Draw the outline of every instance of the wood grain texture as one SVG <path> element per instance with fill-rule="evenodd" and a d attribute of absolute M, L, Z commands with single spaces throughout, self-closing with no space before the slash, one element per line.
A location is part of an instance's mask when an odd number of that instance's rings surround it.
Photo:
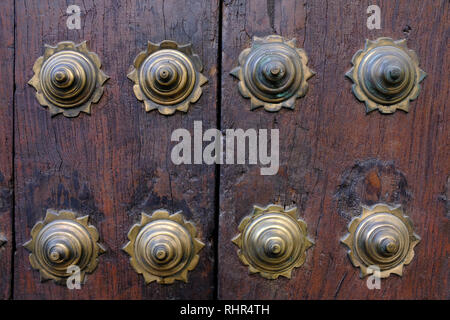
<path fill-rule="evenodd" d="M 11 283 L 12 249 L 14 245 L 13 238 L 12 224 L 13 208 L 13 104 L 14 82 L 14 2 L 11 0 L 0 2 L 0 55 L 1 59 L 0 66 L 0 75 L 1 79 L 0 84 L 0 238 L 6 239 L 7 242 L 0 248 L 0 299 L 7 299 L 11 297 Z"/>
<path fill-rule="evenodd" d="M 218 1 L 205 0 L 184 1 L 88 0 L 81 2 L 82 30 L 68 30 L 66 23 L 67 0 L 50 1 L 18 0 L 16 4 L 17 37 L 16 44 L 16 145 L 16 218 L 15 222 L 17 249 L 14 272 L 14 299 L 209 299 L 213 297 L 213 265 L 214 261 L 213 240 L 215 200 L 214 196 L 215 174 L 214 166 L 200 165 L 174 165 L 170 159 L 172 130 L 183 127 L 193 132 L 193 120 L 202 120 L 204 127 L 216 128 L 217 52 Z M 40 283 L 38 272 L 32 270 L 28 260 L 28 253 L 21 245 L 30 238 L 30 230 L 37 221 L 43 218 L 47 208 L 61 209 L 68 208 L 91 216 L 91 222 L 98 228 L 102 242 L 108 250 L 100 259 L 99 267 L 88 279 L 82 290 L 72 291 L 51 282 Z M 103 64 L 102 68 L 111 79 L 107 82 L 104 95 L 98 104 L 93 106 L 91 116 L 84 114 L 72 119 L 59 116 L 53 118 L 34 98 L 34 89 L 26 84 L 33 74 L 32 64 L 43 53 L 44 43 L 53 45 L 64 40 L 80 41 L 87 40 L 89 48 L 98 54 Z M 185 216 L 197 225 L 198 236 L 206 245 L 200 253 L 200 261 L 195 270 L 189 273 L 189 282 L 164 286 L 153 283 L 146 286 L 143 277 L 135 272 L 129 264 L 129 257 L 121 249 L 126 242 L 129 228 L 138 221 L 142 210 L 150 212 L 163 207 L 172 212 L 182 210 Z M 200 55 L 209 82 L 203 87 L 203 96 L 187 113 L 166 117 L 155 111 L 146 114 L 142 104 L 136 100 L 132 89 L 133 83 L 126 77 L 136 55 L 146 48 L 147 41 L 158 42 L 165 39 L 193 44 L 194 52 Z"/>
<path fill-rule="evenodd" d="M 284 0 L 279 1 L 229 0 L 223 2 L 222 111 L 222 129 L 233 128 L 280 129 L 280 170 L 276 176 L 261 176 L 257 165 L 222 166 L 220 176 L 219 299 L 448 299 L 449 223 L 444 199 L 450 170 L 449 153 L 449 82 L 448 22 L 449 2 L 444 0 L 422 1 L 305 1 Z M 295 37 L 308 54 L 310 68 L 318 73 L 309 81 L 310 89 L 305 98 L 297 100 L 295 109 L 271 113 L 260 109 L 249 111 L 250 101 L 241 97 L 237 88 L 237 80 L 228 74 L 237 64 L 239 53 L 250 45 L 252 36 L 264 36 L 275 33 L 290 38 Z M 359 278 L 359 270 L 353 267 L 340 240 L 347 233 L 347 225 L 353 215 L 359 214 L 359 205 L 377 202 L 401 204 L 414 222 L 416 231 L 422 238 L 413 261 L 405 268 L 403 277 L 392 276 L 382 281 L 380 290 L 367 290 L 366 281 Z M 351 82 L 343 76 L 350 68 L 352 55 L 364 46 L 365 39 L 375 39 L 382 36 L 408 39 L 408 46 L 418 54 L 421 68 L 428 73 L 418 99 L 412 102 L 409 113 L 398 111 L 390 116 L 376 112 L 366 114 L 362 103 L 358 102 L 351 91 Z M 248 268 L 240 263 L 231 239 L 237 234 L 237 227 L 241 219 L 250 213 L 254 204 L 265 205 L 270 203 L 298 206 L 301 217 L 308 223 L 308 232 L 316 245 L 308 251 L 305 265 L 293 272 L 292 279 L 265 280 L 258 275 L 248 275 Z M 368 30 L 366 9 L 369 4 L 378 4 L 381 8 L 381 30 Z"/>

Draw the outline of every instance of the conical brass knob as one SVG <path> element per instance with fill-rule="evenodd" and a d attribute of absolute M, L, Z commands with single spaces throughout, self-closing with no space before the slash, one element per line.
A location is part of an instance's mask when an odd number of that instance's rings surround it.
<path fill-rule="evenodd" d="M 426 73 L 419 68 L 419 61 L 415 52 L 407 48 L 406 40 L 395 41 L 390 38 L 380 38 L 375 41 L 366 40 L 365 48 L 359 51 L 354 55 L 352 60 L 353 68 L 345 74 L 355 83 L 352 88 L 354 93 L 358 100 L 366 104 L 366 113 L 377 109 L 382 113 L 392 113 L 399 109 L 408 112 L 409 108 L 409 102 L 417 98 L 420 91 L 420 87 L 419 83 L 425 78 Z"/>
<path fill-rule="evenodd" d="M 138 274 L 142 274 L 147 284 L 155 281 L 162 284 L 172 284 L 175 280 L 188 281 L 188 272 L 194 269 L 198 263 L 199 257 L 198 253 L 205 245 L 195 237 L 197 233 L 195 227 L 192 223 L 185 220 L 181 212 L 170 215 L 166 210 L 157 210 L 151 216 L 142 212 L 141 223 L 133 225 L 128 234 L 129 242 L 124 246 L 123 250 L 130 255 L 130 262 L 132 266 Z"/>
<path fill-rule="evenodd" d="M 251 110 L 263 106 L 266 111 L 278 111 L 283 107 L 293 109 L 296 99 L 305 95 L 308 89 L 308 85 L 307 80 L 316 74 L 307 67 L 308 59 L 304 50 L 300 48 L 296 48 L 296 39 L 285 40 L 282 36 L 271 35 L 264 38 L 254 37 L 252 46 L 242 51 L 239 57 L 239 66 L 232 70 L 230 74 L 239 79 L 239 90 L 242 96 L 251 100 Z"/>
<path fill-rule="evenodd" d="M 297 218 L 297 208 L 293 208 L 285 211 L 283 207 L 276 205 L 269 205 L 264 208 L 255 206 L 252 214 L 244 218 L 239 226 L 240 234 L 231 241 L 239 247 L 238 255 L 240 259 L 244 264 L 249 266 L 249 273 L 260 273 L 262 277 L 269 279 L 276 279 L 280 276 L 290 278 L 293 269 L 301 266 L 305 262 L 306 256 L 306 250 L 313 245 L 313 241 L 307 237 L 307 227 L 305 222 Z"/>
<path fill-rule="evenodd" d="M 67 271 L 72 266 L 77 266 L 80 270 L 80 279 L 82 283 L 86 273 L 92 273 L 96 268 L 98 264 L 98 256 L 106 251 L 102 245 L 98 243 L 99 237 L 97 229 L 88 223 L 89 216 L 76 217 L 74 212 L 67 210 L 56 211 L 48 209 L 44 220 L 36 223 L 31 232 L 32 239 L 23 245 L 30 253 L 29 257 L 31 266 L 35 269 L 40 271 L 42 281 L 53 279 L 57 284 L 65 284 L 68 277 L 73 274 Z"/>
<path fill-rule="evenodd" d="M 203 67 L 199 56 L 193 53 L 191 44 L 180 45 L 173 41 L 165 40 L 158 44 L 148 42 L 147 50 L 142 52 L 135 58 L 132 70 L 127 77 L 135 83 L 133 88 L 136 96 L 139 101 L 143 101 L 147 112 L 156 109 L 162 114 L 166 115 L 170 115 L 174 114 L 176 110 L 187 112 L 191 103 L 197 102 L 202 94 L 202 87 L 207 81 L 206 77 L 201 74 Z"/>
<path fill-rule="evenodd" d="M 46 45 L 44 56 L 38 58 L 35 63 L 33 69 L 35 73 L 33 77 L 29 82 L 36 90 L 36 98 L 42 106 L 47 106 L 52 116 L 62 113 L 67 117 L 74 117 L 78 116 L 80 112 L 90 113 L 92 103 L 97 103 L 100 99 L 103 93 L 103 84 L 109 78 L 100 70 L 101 64 L 99 57 L 94 53 L 88 50 L 86 42 L 77 45 L 71 41 L 59 42 L 55 47 Z"/>
<path fill-rule="evenodd" d="M 361 268 L 361 278 L 379 269 L 381 278 L 386 278 L 392 273 L 402 276 L 403 271 L 403 267 L 411 262 L 414 256 L 414 248 L 420 240 L 420 237 L 414 233 L 413 226 L 411 220 L 405 215 L 400 207 L 394 208 L 384 204 L 378 204 L 372 207 L 363 207 L 362 215 L 353 219 L 350 223 L 348 228 L 349 232 L 341 241 L 349 248 L 348 254 L 354 266 Z"/>

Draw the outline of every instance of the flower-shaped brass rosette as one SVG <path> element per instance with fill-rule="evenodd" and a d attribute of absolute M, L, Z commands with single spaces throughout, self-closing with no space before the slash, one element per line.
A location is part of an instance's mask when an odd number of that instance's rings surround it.
<path fill-rule="evenodd" d="M 90 114 L 92 103 L 97 103 L 100 99 L 103 93 L 103 84 L 109 78 L 100 70 L 101 64 L 99 57 L 94 53 L 88 50 L 86 42 L 76 45 L 74 42 L 68 41 L 58 43 L 56 47 L 46 45 L 44 55 L 38 58 L 35 63 L 33 69 L 35 74 L 29 82 L 36 90 L 36 97 L 39 103 L 43 106 L 47 106 L 52 116 L 62 113 L 67 117 L 77 117 L 81 111 Z"/>
<path fill-rule="evenodd" d="M 144 213 L 142 213 L 140 224 L 135 224 L 130 230 L 128 234 L 129 241 L 122 249 L 130 255 L 130 263 L 137 273 L 143 275 L 145 280 L 146 284 L 156 281 L 162 284 L 172 284 L 177 279 L 188 283 L 188 272 L 193 270 L 198 263 L 199 259 L 198 252 L 205 246 L 199 239 L 195 238 L 196 234 L 195 226 L 190 222 L 186 221 L 180 212 L 170 215 L 166 210 L 157 210 L 151 216 Z"/>
<path fill-rule="evenodd" d="M 351 79 L 354 83 L 352 87 L 353 92 L 359 101 L 365 102 L 367 113 L 376 109 L 383 113 L 394 113 L 398 108 L 408 113 L 409 107 L 409 102 L 417 98 L 420 91 L 420 87 L 419 83 L 426 77 L 426 73 L 419 68 L 419 61 L 415 51 L 407 49 L 406 39 L 395 41 L 393 39 L 383 37 L 375 41 L 367 40 L 365 46 L 364 50 L 360 50 L 353 56 L 352 60 L 353 68 L 347 72 L 346 76 Z"/>
<path fill-rule="evenodd" d="M 244 49 L 239 56 L 239 66 L 232 70 L 231 74 L 240 80 L 238 87 L 240 92 L 243 97 L 251 99 L 251 110 L 263 106 L 265 110 L 274 112 L 279 110 L 283 107 L 293 109 L 296 99 L 302 97 L 307 93 L 308 87 L 307 80 L 316 74 L 307 67 L 308 58 L 304 50 L 300 48 L 296 48 L 296 39 L 286 40 L 283 37 L 275 35 L 271 35 L 264 38 L 254 37 L 251 48 Z"/>
<path fill-rule="evenodd" d="M 143 101 L 147 112 L 156 109 L 162 114 L 166 115 L 170 115 L 174 114 L 176 110 L 187 112 L 191 103 L 197 102 L 202 94 L 202 87 L 207 81 L 206 77 L 201 74 L 203 67 L 199 56 L 193 53 L 191 44 L 179 45 L 173 41 L 165 40 L 158 44 L 148 42 L 147 50 L 142 52 L 135 58 L 132 71 L 128 74 L 128 78 L 136 83 L 133 88 L 136 96 L 139 101 Z"/>
<path fill-rule="evenodd" d="M 77 266 L 80 270 L 80 281 L 84 282 L 85 274 L 94 272 L 98 264 L 98 256 L 106 251 L 102 245 L 98 243 L 99 237 L 97 229 L 88 223 L 89 216 L 76 217 L 74 212 L 67 210 L 56 211 L 48 209 L 44 220 L 36 223 L 31 232 L 32 239 L 23 245 L 24 247 L 31 252 L 29 256 L 30 263 L 33 268 L 40 271 L 41 281 L 53 279 L 57 284 L 66 284 L 67 278 L 73 274 L 68 269 L 72 266 Z"/>
<path fill-rule="evenodd" d="M 255 206 L 252 214 L 244 218 L 238 227 L 240 234 L 233 239 L 233 243 L 239 247 L 238 254 L 240 259 L 244 264 L 249 266 L 249 274 L 260 273 L 262 277 L 269 279 L 276 279 L 280 276 L 291 278 L 292 269 L 302 266 L 306 258 L 306 250 L 313 245 L 313 241 L 307 237 L 307 227 L 305 222 L 297 218 L 297 207 L 286 211 L 281 206 L 275 205 L 269 205 L 264 208 Z"/>
<path fill-rule="evenodd" d="M 400 207 L 395 208 L 382 204 L 377 204 L 370 208 L 366 207 L 362 208 L 362 215 L 353 219 L 348 226 L 349 233 L 341 240 L 349 249 L 348 254 L 351 261 L 355 267 L 360 267 L 361 277 L 374 273 L 375 271 L 379 271 L 379 277 L 384 278 L 388 277 L 392 273 L 401 276 L 403 272 L 403 267 L 411 262 L 414 256 L 414 248 L 420 240 L 420 237 L 414 233 L 412 222 L 408 217 L 404 215 Z"/>

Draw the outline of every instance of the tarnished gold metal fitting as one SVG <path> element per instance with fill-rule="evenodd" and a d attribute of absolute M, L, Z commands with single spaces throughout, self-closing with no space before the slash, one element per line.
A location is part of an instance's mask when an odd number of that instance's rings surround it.
<path fill-rule="evenodd" d="M 143 275 L 145 280 L 146 284 L 156 281 L 162 284 L 172 284 L 175 280 L 188 281 L 188 272 L 195 268 L 199 260 L 198 252 L 205 246 L 199 239 L 195 238 L 196 234 L 195 226 L 190 222 L 186 221 L 180 212 L 170 215 L 166 210 L 157 210 L 151 216 L 144 213 L 142 213 L 140 224 L 135 224 L 130 230 L 128 234 L 129 241 L 122 249 L 130 255 L 130 263 L 137 273 Z"/>
<path fill-rule="evenodd" d="M 377 41 L 366 40 L 365 48 L 359 51 L 353 56 L 352 61 L 353 67 L 346 74 L 354 83 L 352 88 L 354 93 L 358 100 L 365 103 L 367 112 L 377 109 L 382 113 L 392 113 L 399 109 L 408 112 L 409 108 L 409 102 L 417 98 L 420 91 L 420 87 L 419 83 L 426 77 L 426 73 L 419 68 L 419 61 L 415 51 L 407 49 L 406 39 L 395 41 L 390 38 L 383 37 L 376 40 Z"/>
<path fill-rule="evenodd" d="M 262 277 L 269 279 L 276 279 L 280 276 L 290 278 L 293 269 L 301 266 L 305 262 L 306 256 L 306 250 L 313 245 L 313 241 L 307 237 L 307 225 L 303 220 L 297 219 L 297 208 L 293 208 L 286 211 L 281 206 L 275 205 L 269 205 L 264 208 L 254 206 L 253 213 L 243 219 L 239 226 L 239 230 L 240 234 L 231 241 L 239 247 L 238 254 L 239 258 L 244 264 L 249 266 L 249 273 L 260 273 Z"/>
<path fill-rule="evenodd" d="M 0 233 L 0 247 L 1 247 L 5 244 L 7 243 L 7 239 L 2 235 Z"/>
<path fill-rule="evenodd" d="M 162 114 L 166 115 L 170 115 L 174 114 L 176 110 L 187 112 L 191 103 L 197 102 L 202 94 L 202 87 L 207 81 L 206 77 L 201 74 L 203 67 L 199 56 L 193 53 L 191 44 L 179 45 L 173 41 L 165 40 L 158 44 L 148 43 L 147 50 L 142 52 L 135 58 L 132 71 L 128 74 L 128 78 L 134 82 L 134 93 L 139 101 L 143 101 L 147 112 L 156 109 Z"/>
<path fill-rule="evenodd" d="M 244 49 L 239 56 L 239 66 L 232 70 L 231 74 L 240 80 L 238 87 L 242 96 L 251 99 L 251 110 L 263 106 L 266 111 L 278 111 L 283 107 L 293 109 L 296 99 L 305 95 L 308 89 L 308 85 L 307 80 L 316 74 L 307 67 L 308 58 L 304 50 L 296 47 L 296 39 L 286 40 L 283 37 L 275 35 L 271 35 L 264 38 L 254 37 L 251 48 Z"/>
<path fill-rule="evenodd" d="M 56 47 L 46 45 L 44 56 L 39 57 L 36 61 L 33 68 L 35 74 L 29 82 L 36 90 L 36 97 L 39 103 L 43 106 L 47 106 L 49 111 L 53 116 L 62 113 L 67 117 L 74 117 L 78 116 L 80 112 L 90 113 L 92 103 L 97 103 L 100 99 L 103 93 L 103 84 L 109 78 L 100 70 L 101 64 L 99 57 L 94 52 L 89 52 L 86 42 L 76 45 L 74 42 L 68 41 L 58 43 Z"/>
<path fill-rule="evenodd" d="M 33 268 L 40 271 L 41 281 L 53 279 L 57 284 L 66 284 L 67 278 L 73 274 L 70 270 L 71 267 L 78 267 L 80 271 L 80 281 L 84 282 L 85 274 L 94 272 L 98 264 L 98 256 L 106 251 L 102 245 L 98 243 L 99 236 L 96 228 L 88 223 L 89 216 L 76 217 L 74 212 L 67 210 L 56 211 L 48 209 L 44 221 L 37 222 L 31 232 L 32 239 L 23 245 L 24 247 L 31 252 L 29 256 L 30 263 Z"/>
<path fill-rule="evenodd" d="M 361 277 L 377 272 L 380 278 L 386 278 L 392 273 L 401 276 L 403 271 L 403 267 L 411 262 L 414 256 L 414 248 L 420 240 L 420 237 L 414 233 L 412 222 L 408 217 L 404 215 L 402 209 L 399 207 L 394 208 L 384 204 L 378 204 L 371 207 L 362 207 L 362 215 L 353 219 L 348 226 L 349 233 L 341 240 L 349 249 L 348 254 L 352 263 L 356 267 L 360 267 Z"/>

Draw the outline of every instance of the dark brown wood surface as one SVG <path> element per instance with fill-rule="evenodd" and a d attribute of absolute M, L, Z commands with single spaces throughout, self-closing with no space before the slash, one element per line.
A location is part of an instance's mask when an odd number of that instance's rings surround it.
<path fill-rule="evenodd" d="M 0 232 L 9 240 L 0 250 L 0 299 L 214 299 L 388 299 L 450 299 L 448 287 L 450 168 L 449 155 L 449 101 L 448 0 L 313 1 L 309 0 L 163 0 L 87 0 L 79 3 L 82 13 L 82 30 L 68 30 L 66 23 L 68 2 L 63 0 L 0 0 Z M 310 81 L 307 96 L 296 101 L 295 109 L 269 113 L 260 108 L 250 112 L 250 101 L 239 94 L 236 80 L 228 73 L 236 66 L 239 53 L 250 45 L 253 36 L 275 34 L 297 39 L 309 56 L 308 66 L 317 73 Z M 82 290 L 71 290 L 51 282 L 40 283 L 38 272 L 32 269 L 23 245 L 29 239 L 32 226 L 44 217 L 47 209 L 72 209 L 82 214 L 89 214 L 107 251 L 100 259 L 98 269 L 88 277 Z M 347 257 L 347 249 L 340 242 L 352 217 L 360 214 L 360 204 L 371 205 L 379 202 L 402 205 L 422 239 L 411 264 L 405 267 L 403 277 L 392 276 L 381 281 L 381 290 L 369 290 Z M 408 46 L 418 54 L 421 68 L 428 73 L 418 99 L 410 103 L 410 113 L 398 111 L 394 114 L 367 113 L 351 92 L 351 82 L 344 77 L 354 53 L 363 46 L 366 38 L 373 40 L 382 36 L 408 39 Z M 127 241 L 128 229 L 138 221 L 141 211 L 151 212 L 159 207 L 174 212 L 180 210 L 197 225 L 199 237 L 205 244 L 197 268 L 189 274 L 189 283 L 177 282 L 173 285 L 145 284 L 143 277 L 133 270 L 122 247 Z M 158 42 L 165 39 L 193 44 L 194 51 L 201 57 L 208 82 L 203 88 L 203 97 L 187 113 L 166 117 L 155 111 L 148 114 L 134 96 L 131 81 L 126 77 L 135 56 L 146 47 L 147 40 Z M 231 243 L 241 219 L 250 213 L 254 204 L 264 206 L 271 203 L 299 207 L 299 216 L 307 222 L 309 236 L 316 243 L 308 252 L 305 264 L 292 273 L 292 279 L 267 280 L 248 273 L 248 268 L 239 262 L 236 246 Z M 45 44 L 53 45 L 64 40 L 79 42 L 87 39 L 89 48 L 98 54 L 103 64 L 102 69 L 111 79 L 106 82 L 104 96 L 92 108 L 92 114 L 70 119 L 60 115 L 53 118 L 35 99 L 35 90 L 27 84 L 33 74 L 32 67 L 36 59 L 43 54 Z M 172 146 L 170 135 L 176 128 L 185 128 L 192 132 L 196 120 L 201 120 L 204 130 L 218 126 L 222 129 L 280 129 L 280 169 L 276 176 L 261 176 L 258 165 L 222 165 L 218 176 L 214 165 L 174 165 L 170 159 Z M 372 4 L 381 6 L 381 30 L 367 30 L 367 6 Z"/>
<path fill-rule="evenodd" d="M 223 6 L 223 31 L 221 128 L 263 129 L 278 128 L 280 132 L 280 168 L 277 176 L 261 176 L 257 165 L 222 165 L 220 176 L 219 281 L 219 299 L 448 299 L 449 224 L 446 206 L 446 187 L 450 170 L 449 153 L 449 81 L 448 22 L 449 2 L 445 0 L 419 1 L 365 1 L 225 0 Z M 271 113 L 260 109 L 249 111 L 250 101 L 241 97 L 237 88 L 237 81 L 228 74 L 237 64 L 239 53 L 250 45 L 253 36 L 264 36 L 274 34 L 296 39 L 309 55 L 309 67 L 318 73 L 309 81 L 310 89 L 305 98 L 297 100 L 295 109 Z M 380 290 L 367 290 L 365 279 L 359 279 L 359 270 L 353 267 L 340 240 L 345 235 L 350 218 L 360 213 L 360 204 L 370 205 L 378 202 L 402 205 L 414 222 L 416 231 L 423 239 L 415 249 L 416 255 L 411 264 L 405 267 L 403 278 L 393 275 L 382 281 Z M 399 111 L 391 115 L 383 115 L 376 111 L 366 115 L 363 103 L 358 102 L 351 91 L 351 82 L 343 76 L 351 67 L 352 54 L 363 47 L 366 38 L 373 40 L 382 36 L 408 40 L 408 46 L 418 54 L 421 68 L 428 73 L 418 99 L 412 102 L 409 113 Z M 271 203 L 298 207 L 300 216 L 307 222 L 309 235 L 316 243 L 308 252 L 305 264 L 293 272 L 292 279 L 265 280 L 258 275 L 248 275 L 248 268 L 240 263 L 231 239 L 237 234 L 237 227 L 241 219 L 250 213 L 254 204 L 265 206 Z M 381 6 L 381 30 L 369 30 L 366 26 L 367 8 L 371 3 Z"/>
<path fill-rule="evenodd" d="M 16 169 L 15 226 L 17 247 L 14 270 L 14 299 L 212 299 L 214 292 L 214 253 L 213 232 L 215 225 L 215 167 L 206 165 L 174 165 L 170 159 L 172 130 L 185 128 L 192 132 L 194 120 L 201 120 L 205 128 L 216 128 L 216 118 L 218 19 L 218 2 L 207 0 L 183 1 L 110 1 L 90 0 L 81 2 L 82 20 L 81 30 L 68 30 L 66 23 L 67 1 L 16 0 L 16 86 L 15 101 Z M 100 257 L 98 269 L 88 278 L 83 290 L 69 290 L 52 282 L 40 283 L 38 272 L 31 269 L 27 252 L 22 246 L 30 237 L 30 230 L 36 222 L 44 217 L 47 208 L 61 209 L 68 208 L 91 216 L 91 221 L 99 230 L 101 241 L 108 251 Z M 182 210 L 185 216 L 196 224 L 200 238 L 206 245 L 200 253 L 200 261 L 196 269 L 189 273 L 189 283 L 180 282 L 165 286 L 154 283 L 146 286 L 143 277 L 135 272 L 129 264 L 129 257 L 121 249 L 126 242 L 128 229 L 138 221 L 142 210 L 149 211 L 164 208 L 172 212 Z M 34 89 L 27 84 L 33 73 L 32 68 L 35 60 L 43 54 L 44 44 L 54 45 L 65 40 L 80 42 L 87 39 L 90 50 L 99 54 L 105 73 L 112 78 L 106 84 L 105 92 L 99 103 L 93 106 L 91 116 L 84 114 L 72 119 L 59 116 L 51 118 L 49 112 L 39 105 L 34 95 Z M 200 56 L 204 66 L 204 75 L 210 80 L 203 88 L 203 97 L 186 113 L 166 117 L 156 111 L 146 113 L 133 94 L 132 82 L 126 77 L 136 55 L 146 48 L 147 41 L 159 42 L 165 39 L 193 44 L 194 51 Z M 1 164 L 6 163 L 5 181 L 2 185 L 8 186 L 10 155 L 0 154 Z M 2 94 L 12 85 L 4 82 L 3 70 L 10 71 L 10 65 L 4 62 L 2 72 Z M 6 38 L 8 47 L 1 51 L 2 57 L 13 52 L 11 38 Z M 3 27 L 9 23 L 5 20 L 12 12 L 1 10 Z M 1 110 L 0 119 L 7 122 L 9 113 Z M 8 131 L 2 128 L 0 134 L 1 142 Z M 1 212 L 2 221 L 8 218 L 8 212 Z M 9 9 L 3 2 L 0 8 Z"/>
<path fill-rule="evenodd" d="M 13 238 L 12 224 L 13 210 L 13 103 L 14 81 L 14 5 L 13 0 L 0 1 L 0 79 L 1 77 L 0 86 L 0 238 L 6 238 L 7 242 L 0 248 L 0 299 L 6 299 L 10 297 L 12 262 L 12 249 L 14 245 Z"/>

